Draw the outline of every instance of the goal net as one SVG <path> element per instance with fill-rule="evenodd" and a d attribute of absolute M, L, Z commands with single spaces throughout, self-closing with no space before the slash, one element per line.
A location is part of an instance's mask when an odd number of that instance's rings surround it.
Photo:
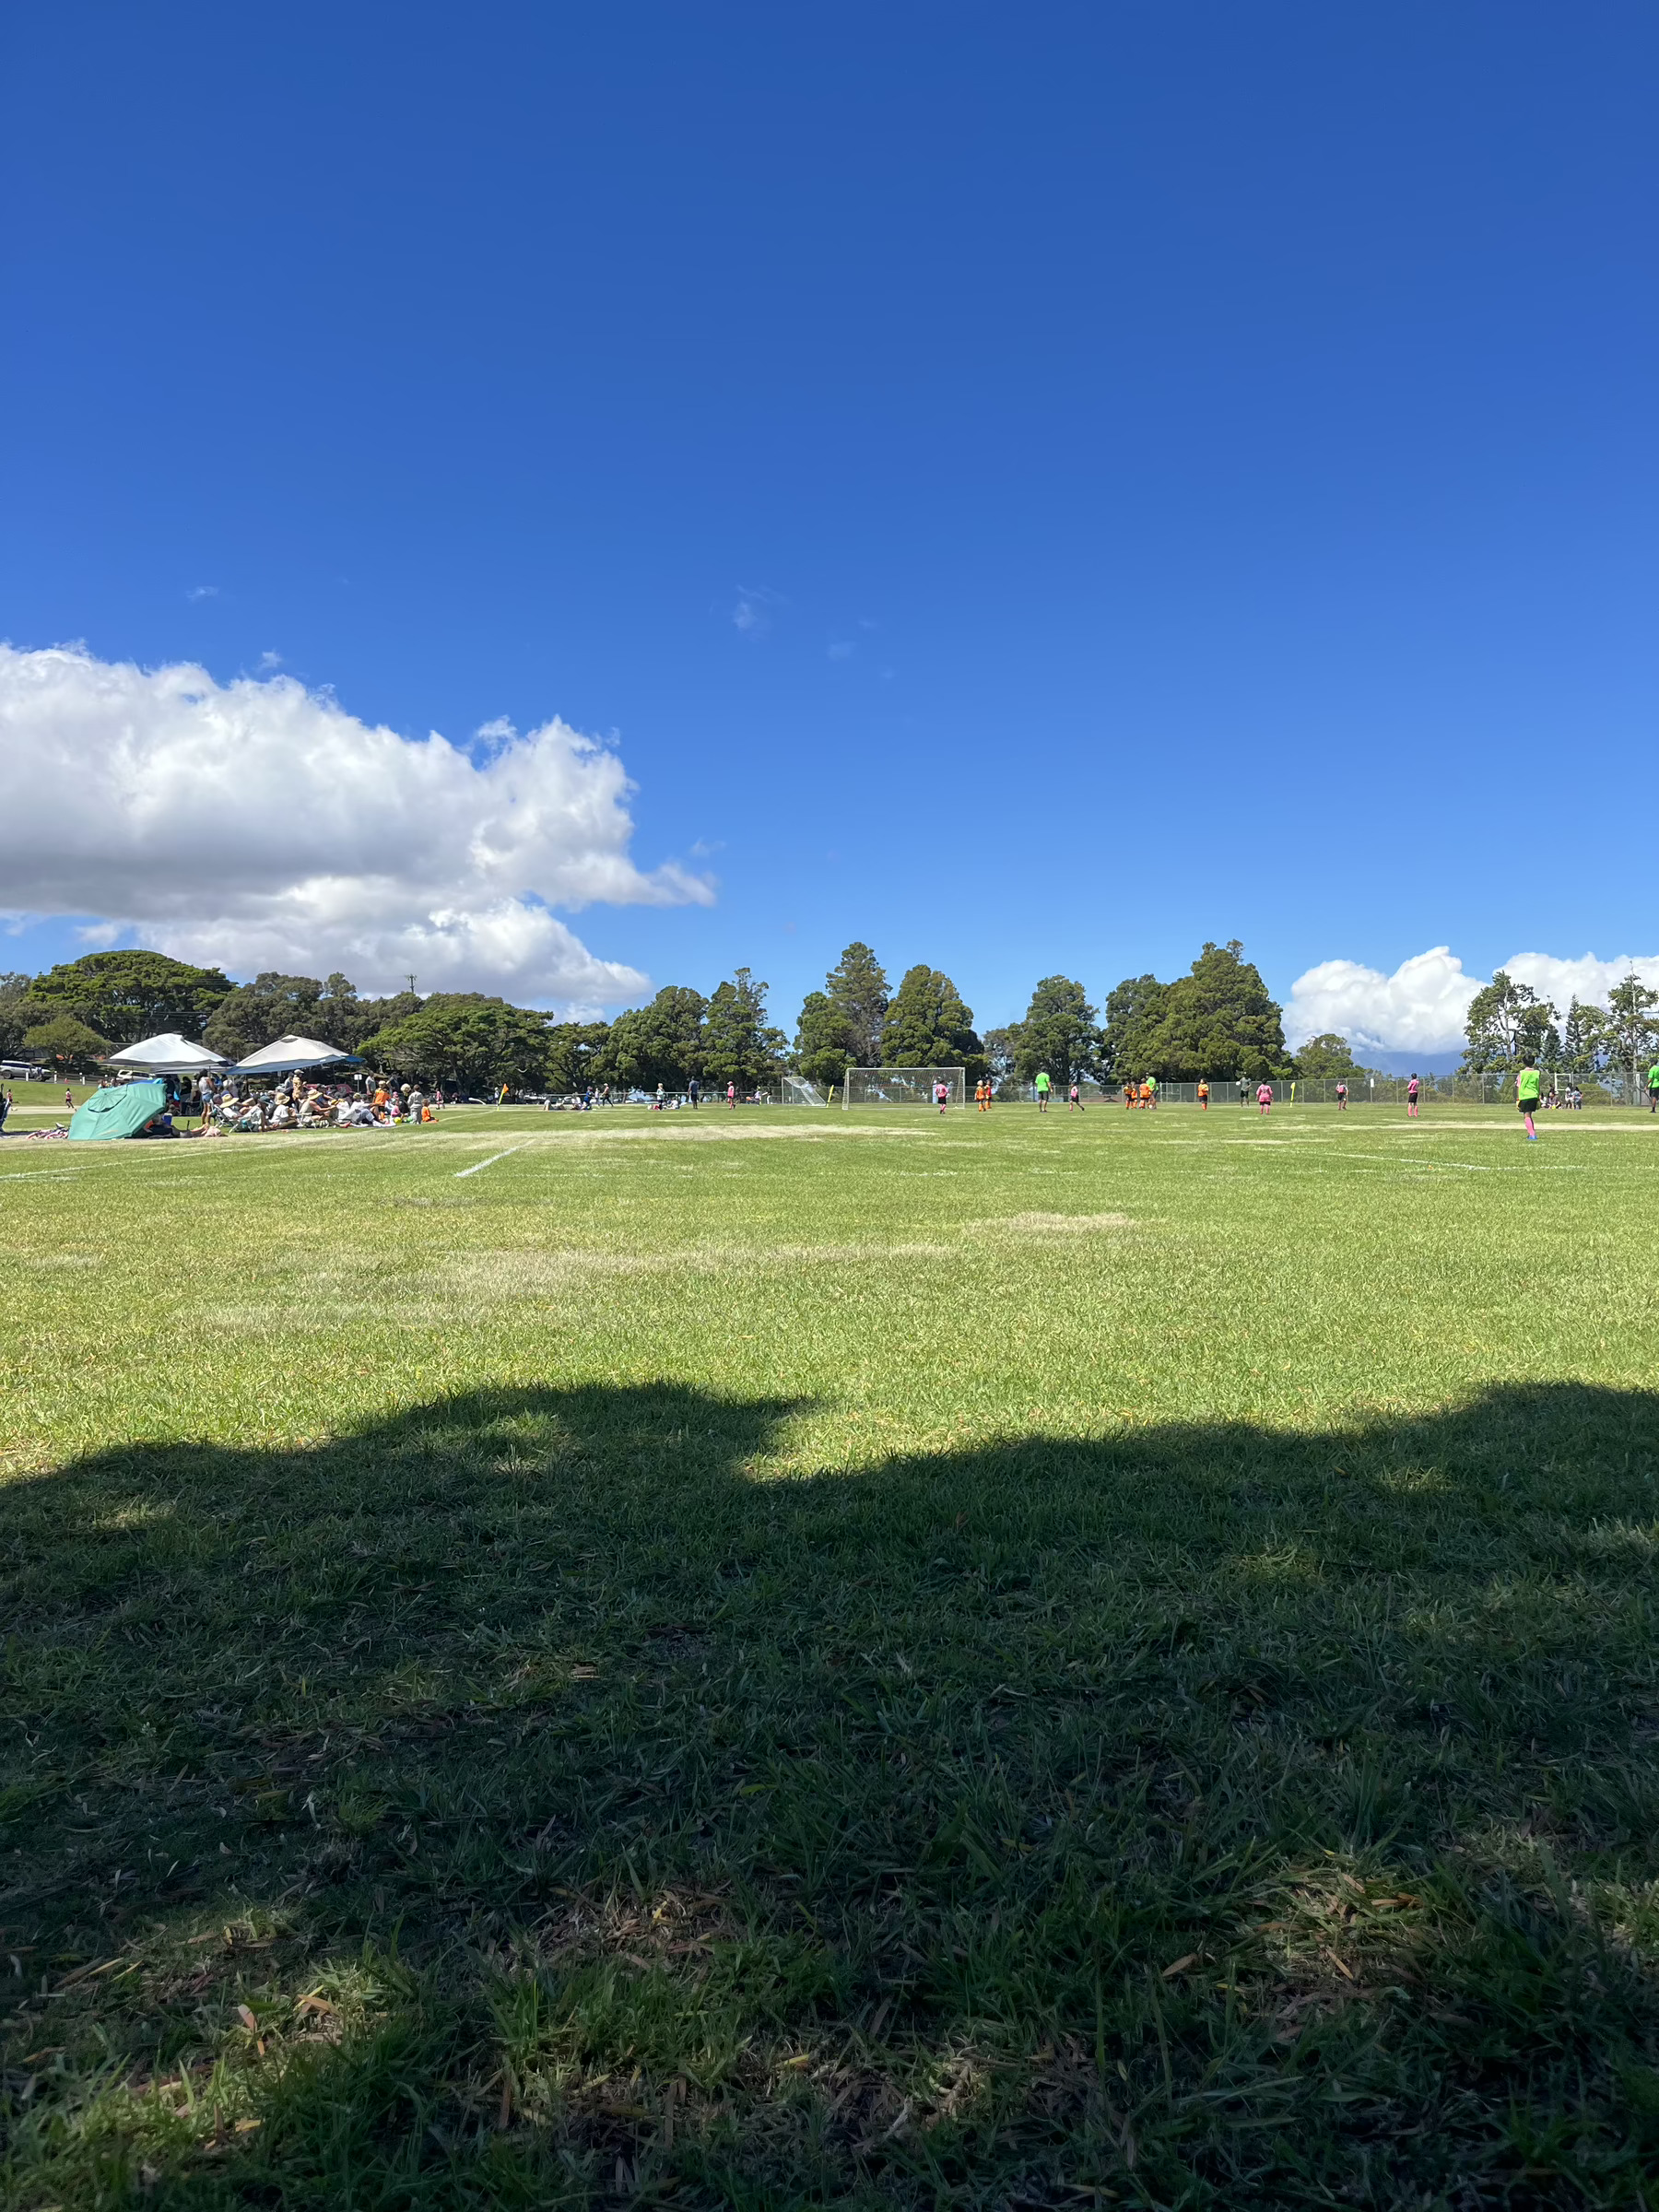
<path fill-rule="evenodd" d="M 795 1104 L 822 1108 L 827 1107 L 830 1102 L 829 1095 L 821 1087 L 798 1075 L 786 1073 L 782 1077 L 780 1104 L 786 1105 Z"/>
<path fill-rule="evenodd" d="M 947 1086 L 948 1105 L 960 1108 L 966 1098 L 965 1069 L 958 1067 L 898 1068 L 894 1067 L 848 1068 L 841 1100 L 844 1107 L 859 1106 L 935 1105 L 935 1087 L 942 1082 Z"/>

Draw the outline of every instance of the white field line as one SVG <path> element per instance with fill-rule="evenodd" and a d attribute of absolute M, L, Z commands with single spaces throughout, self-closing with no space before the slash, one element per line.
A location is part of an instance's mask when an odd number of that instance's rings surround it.
<path fill-rule="evenodd" d="M 1496 1165 L 1456 1162 L 1428 1159 L 1413 1159 L 1408 1157 L 1369 1154 L 1344 1149 L 1331 1157 L 1382 1161 L 1394 1167 L 1415 1166 L 1439 1170 L 1481 1172 L 1506 1171 Z"/>
<path fill-rule="evenodd" d="M 453 1179 L 460 1179 L 476 1174 L 500 1160 L 525 1148 L 531 1140 L 524 1140 L 524 1142 L 500 1152 L 465 1169 L 456 1171 Z"/>

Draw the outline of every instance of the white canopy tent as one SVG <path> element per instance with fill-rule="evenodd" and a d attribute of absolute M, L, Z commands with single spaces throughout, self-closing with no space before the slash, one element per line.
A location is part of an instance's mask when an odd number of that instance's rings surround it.
<path fill-rule="evenodd" d="M 290 1035 L 282 1037 L 237 1064 L 234 1074 L 278 1076 L 334 1065 L 361 1065 L 360 1057 L 312 1039 Z"/>
<path fill-rule="evenodd" d="M 107 1056 L 107 1065 L 115 1069 L 132 1073 L 194 1076 L 227 1067 L 229 1064 L 221 1056 L 172 1032 L 142 1041 Z"/>

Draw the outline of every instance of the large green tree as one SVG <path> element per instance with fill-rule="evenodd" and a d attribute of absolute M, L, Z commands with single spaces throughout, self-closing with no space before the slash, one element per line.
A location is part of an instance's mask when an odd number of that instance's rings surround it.
<path fill-rule="evenodd" d="M 782 1032 L 767 1022 L 767 983 L 756 982 L 747 967 L 738 969 L 734 979 L 720 983 L 709 1003 L 704 1030 L 704 1072 L 712 1084 L 723 1087 L 733 1082 L 744 1092 L 774 1078 L 782 1065 L 787 1041 Z"/>
<path fill-rule="evenodd" d="M 606 1063 L 615 1079 L 629 1087 L 654 1090 L 659 1082 L 669 1091 L 682 1091 L 692 1077 L 702 1076 L 703 1031 L 708 1002 L 693 988 L 671 985 L 660 990 L 648 1005 L 623 1012 L 611 1025 Z"/>
<path fill-rule="evenodd" d="M 312 1016 L 312 1034 L 344 1051 L 355 1051 L 365 1038 L 418 1010 L 423 1001 L 408 991 L 382 1000 L 362 999 L 349 978 L 335 971 L 325 979 Z"/>
<path fill-rule="evenodd" d="M 1019 1029 L 1018 1023 L 992 1028 L 983 1033 L 982 1041 L 987 1070 L 994 1086 L 999 1088 L 1016 1077 Z"/>
<path fill-rule="evenodd" d="M 62 1015 L 29 1030 L 23 1041 L 30 1055 L 44 1058 L 59 1073 L 91 1073 L 111 1050 L 110 1042 L 73 1015 Z"/>
<path fill-rule="evenodd" d="M 586 1023 L 570 1022 L 550 1025 L 547 1032 L 545 1079 L 547 1089 L 556 1095 L 571 1097 L 586 1088 L 611 1079 L 607 1067 L 611 1033 L 610 1025 L 598 1021 Z"/>
<path fill-rule="evenodd" d="M 1273 1001 L 1256 967 L 1244 959 L 1242 944 L 1235 939 L 1221 947 L 1206 941 L 1188 974 L 1167 988 L 1156 1026 L 1145 1041 L 1146 1065 L 1126 1072 L 1189 1080 L 1206 1077 L 1258 1079 L 1285 1067 L 1287 1057 L 1280 1007 Z"/>
<path fill-rule="evenodd" d="M 1348 1079 L 1361 1075 L 1365 1072 L 1355 1060 L 1348 1040 L 1337 1033 L 1324 1033 L 1307 1041 L 1294 1057 L 1298 1077 L 1312 1079 Z"/>
<path fill-rule="evenodd" d="M 1659 1051 L 1659 1021 L 1654 1020 L 1655 1008 L 1659 1008 L 1659 993 L 1644 984 L 1633 970 L 1608 992 L 1605 1033 L 1608 1059 L 1623 1072 L 1630 1072 L 1641 1089 L 1645 1070 Z"/>
<path fill-rule="evenodd" d="M 1163 1011 L 1169 987 L 1149 973 L 1122 981 L 1106 999 L 1101 1057 L 1102 1071 L 1109 1079 L 1123 1081 L 1136 1079 L 1151 1069 L 1150 1046 Z"/>
<path fill-rule="evenodd" d="M 320 1004 L 324 987 L 317 978 L 264 971 L 252 982 L 234 989 L 219 1005 L 206 1026 L 202 1041 L 229 1060 L 240 1061 L 285 1035 L 319 1036 L 321 1025 Z"/>
<path fill-rule="evenodd" d="M 846 947 L 840 960 L 826 979 L 825 994 L 845 1018 L 853 1065 L 874 1065 L 880 1063 L 882 1032 L 889 998 L 886 973 L 870 947 L 859 940 Z"/>
<path fill-rule="evenodd" d="M 36 1017 L 30 1011 L 29 995 L 32 979 L 26 971 L 0 972 L 0 1056 L 12 1057 L 18 1052 L 25 1032 Z"/>
<path fill-rule="evenodd" d="M 982 1045 L 972 1027 L 972 1015 L 950 977 L 924 964 L 907 971 L 886 1012 L 881 1039 L 882 1065 L 897 1068 L 962 1065 L 970 1083 L 977 1081 L 987 1066 Z"/>
<path fill-rule="evenodd" d="M 219 970 L 197 968 L 152 951 L 121 950 L 92 954 L 58 966 L 34 980 L 29 994 L 30 1010 L 38 1022 L 72 1015 L 118 1047 L 156 1034 L 175 1032 L 194 1041 L 201 1038 L 207 1019 L 234 986 Z"/>
<path fill-rule="evenodd" d="M 488 1095 L 504 1084 L 512 1090 L 540 1088 L 546 1078 L 548 1057 L 548 1025 L 547 1016 L 513 1006 L 498 997 L 471 994 L 432 994 L 412 1013 L 365 1041 L 365 1055 L 374 1066 L 441 1086 L 447 1090 Z"/>
<path fill-rule="evenodd" d="M 1609 1052 L 1608 1018 L 1605 1008 L 1580 1001 L 1573 995 L 1561 1028 L 1561 1048 L 1559 1065 L 1565 1073 L 1595 1074 L 1606 1065 Z"/>
<path fill-rule="evenodd" d="M 1518 982 L 1501 969 L 1471 1000 L 1465 1018 L 1465 1051 L 1463 1065 L 1466 1072 L 1506 1072 L 1529 1056 L 1541 1065 L 1548 1064 L 1547 1047 L 1557 1018 L 1555 1007 L 1524 983 Z"/>
<path fill-rule="evenodd" d="M 841 1083 L 847 1066 L 860 1064 L 853 1044 L 853 1025 L 844 1008 L 834 1002 L 825 991 L 807 994 L 801 1009 L 794 1051 L 794 1066 L 810 1081 L 832 1087 Z"/>
<path fill-rule="evenodd" d="M 1101 1041 L 1097 1013 L 1080 982 L 1058 975 L 1043 979 L 1036 987 L 1025 1017 L 1018 1025 L 1013 1060 L 1019 1077 L 1030 1082 L 1039 1071 L 1046 1070 L 1053 1083 L 1062 1088 L 1098 1071 Z"/>

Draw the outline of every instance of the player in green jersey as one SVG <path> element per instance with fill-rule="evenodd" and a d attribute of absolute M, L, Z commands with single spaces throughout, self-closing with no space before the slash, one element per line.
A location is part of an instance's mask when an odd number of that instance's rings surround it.
<path fill-rule="evenodd" d="M 1659 1112 L 1659 1061 L 1649 1068 L 1647 1078 L 1649 1097 L 1650 1112 Z"/>
<path fill-rule="evenodd" d="M 1035 1079 L 1039 1112 L 1046 1112 L 1048 1107 L 1051 1086 L 1051 1078 L 1046 1071 L 1039 1071 Z"/>
<path fill-rule="evenodd" d="M 1534 1116 L 1538 1109 L 1541 1083 L 1539 1072 L 1530 1058 L 1524 1062 L 1515 1077 L 1518 1110 L 1524 1118 L 1528 1141 L 1537 1141 Z"/>

